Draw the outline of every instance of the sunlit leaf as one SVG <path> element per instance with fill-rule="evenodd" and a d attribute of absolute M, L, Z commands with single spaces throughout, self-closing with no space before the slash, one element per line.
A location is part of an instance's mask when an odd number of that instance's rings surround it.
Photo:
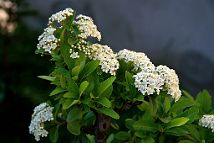
<path fill-rule="evenodd" d="M 51 96 L 61 93 L 65 92 L 65 90 L 59 87 L 55 88 L 50 94 L 50 96 Z"/>
<path fill-rule="evenodd" d="M 111 102 L 105 97 L 101 97 L 97 102 L 104 106 L 105 107 L 110 108 L 111 106 Z"/>
<path fill-rule="evenodd" d="M 119 114 L 114 111 L 113 109 L 106 108 L 102 108 L 97 110 L 102 113 L 115 119 L 119 119 Z"/>
<path fill-rule="evenodd" d="M 168 123 L 166 128 L 168 129 L 174 127 L 181 126 L 185 124 L 189 121 L 189 118 L 183 117 L 179 117 L 181 118 L 177 118 L 173 119 Z"/>
<path fill-rule="evenodd" d="M 54 81 L 55 79 L 55 77 L 50 76 L 46 76 L 40 75 L 42 76 L 36 76 L 39 78 L 44 79 L 50 81 Z"/>

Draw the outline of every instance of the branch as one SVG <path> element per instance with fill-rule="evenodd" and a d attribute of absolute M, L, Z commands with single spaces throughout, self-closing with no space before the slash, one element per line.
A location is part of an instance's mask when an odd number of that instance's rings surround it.
<path fill-rule="evenodd" d="M 107 116 L 103 114 L 97 113 L 96 128 L 96 143 L 105 143 L 107 132 L 109 130 L 111 123 L 111 117 Z"/>

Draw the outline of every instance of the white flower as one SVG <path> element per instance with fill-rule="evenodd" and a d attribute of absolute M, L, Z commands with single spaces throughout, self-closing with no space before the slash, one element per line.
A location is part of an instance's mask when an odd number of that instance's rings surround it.
<path fill-rule="evenodd" d="M 212 132 L 214 132 L 214 115 L 203 115 L 203 116 L 199 121 L 199 125 L 203 127 L 205 127 L 209 129 L 212 129 Z"/>
<path fill-rule="evenodd" d="M 92 60 L 96 60 L 100 61 L 99 65 L 101 66 L 101 70 L 106 73 L 110 73 L 112 75 L 116 75 L 116 72 L 119 67 L 119 63 L 116 56 L 117 56 L 112 50 L 111 48 L 106 45 L 96 44 L 91 44 L 93 45 L 88 44 L 85 40 L 80 40 L 76 45 L 72 45 L 71 47 L 79 50 L 83 52 L 88 58 Z M 73 50 L 69 50 L 73 52 Z M 75 55 L 78 53 L 74 54 Z"/>
<path fill-rule="evenodd" d="M 135 72 L 136 71 L 138 71 L 138 73 L 132 77 L 136 80 L 135 81 L 134 83 L 136 88 L 144 95 L 150 95 L 155 93 L 159 94 L 161 89 L 162 89 L 163 81 L 156 72 L 155 70 L 155 66 L 154 65 L 150 60 L 144 53 L 131 51 L 126 49 L 125 49 L 118 52 L 117 57 L 118 59 L 123 60 L 127 63 L 129 62 L 133 63 Z"/>
<path fill-rule="evenodd" d="M 146 67 L 149 67 L 154 68 L 154 66 L 150 60 L 144 53 L 131 51 L 126 49 L 124 49 L 120 51 L 117 54 L 117 58 L 121 60 L 122 58 L 126 63 L 131 62 L 134 64 L 134 70 L 138 71 L 139 69 L 140 71 Z"/>
<path fill-rule="evenodd" d="M 68 17 L 73 15 L 74 14 L 74 10 L 70 8 L 67 8 L 54 14 L 49 18 L 49 22 L 48 25 L 50 25 L 54 22 L 56 22 L 60 23 Z"/>
<path fill-rule="evenodd" d="M 180 96 L 181 96 L 181 92 L 179 88 L 179 80 L 177 75 L 174 70 L 170 69 L 169 68 L 165 66 L 161 66 L 155 67 L 148 57 L 143 53 L 139 52 L 130 51 L 130 50 L 125 49 L 118 52 L 117 57 L 118 59 L 123 60 L 127 63 L 132 62 L 134 66 L 134 70 L 139 72 L 137 74 L 133 76 L 135 80 L 135 86 L 143 95 L 147 94 L 148 95 L 156 93 L 159 94 L 161 89 L 165 86 L 167 88 L 168 92 L 175 100 L 175 101 L 179 100 Z"/>
<path fill-rule="evenodd" d="M 56 29 L 52 27 L 48 27 L 46 28 L 45 28 L 43 33 L 39 36 L 38 41 L 39 39 L 39 43 L 37 44 L 37 48 L 40 49 L 44 49 L 45 52 L 51 53 L 51 51 L 55 49 L 57 47 L 59 40 L 60 39 L 57 39 L 54 35 L 54 33 Z"/>
<path fill-rule="evenodd" d="M 78 52 L 74 52 L 73 49 L 70 49 L 70 55 L 71 53 L 70 57 L 74 59 L 79 58 L 79 56 Z"/>
<path fill-rule="evenodd" d="M 38 141 L 40 140 L 40 137 L 45 137 L 49 134 L 48 133 L 44 128 L 44 122 L 53 120 L 54 119 L 53 116 L 52 112 L 53 108 L 54 107 L 50 107 L 47 103 L 41 103 L 41 104 L 34 108 L 34 113 L 32 115 L 31 124 L 30 122 L 29 131 L 31 135 L 32 133 L 35 137 L 35 140 Z"/>
<path fill-rule="evenodd" d="M 174 101 L 178 101 L 181 96 L 181 92 L 179 88 L 179 81 L 178 77 L 176 73 L 173 69 L 171 69 L 166 66 L 161 65 L 157 67 L 156 66 L 156 71 L 159 75 L 161 79 L 162 78 L 164 80 L 164 84 L 168 91 L 168 94 L 172 95 L 172 97 L 176 100 Z"/>
<path fill-rule="evenodd" d="M 93 18 L 91 18 L 87 16 L 82 15 L 78 15 L 76 19 L 78 20 L 74 22 L 78 25 L 78 26 L 81 33 L 79 36 L 80 37 L 84 39 L 88 39 L 86 38 L 91 37 L 97 38 L 100 42 L 101 38 L 101 35 L 99 31 L 98 32 L 97 27 L 94 23 L 92 19 Z"/>
<path fill-rule="evenodd" d="M 112 75 L 116 75 L 116 72 L 119 67 L 119 62 L 117 61 L 116 54 L 114 54 L 111 48 L 106 45 L 97 44 L 93 44 L 89 46 L 88 47 L 87 53 L 89 57 L 90 58 L 94 60 L 98 60 L 100 61 L 100 65 L 103 72 L 108 73 L 110 73 Z"/>
<path fill-rule="evenodd" d="M 156 70 L 152 69 L 144 67 L 144 70 L 143 70 L 135 75 L 133 76 L 135 80 L 135 82 L 134 83 L 136 88 L 144 95 L 150 95 L 155 93 L 155 91 L 158 95 L 159 94 L 161 89 L 162 89 L 163 81 L 160 77 L 155 71 Z"/>

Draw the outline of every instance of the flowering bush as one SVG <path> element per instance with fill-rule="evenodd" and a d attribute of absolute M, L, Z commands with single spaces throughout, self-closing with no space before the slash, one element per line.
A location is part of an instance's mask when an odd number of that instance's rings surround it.
<path fill-rule="evenodd" d="M 210 129 L 214 130 L 214 119 L 213 115 L 203 115 L 206 114 L 213 114 L 214 112 L 211 106 L 211 97 L 206 90 L 200 93 L 195 99 L 184 90 L 182 97 L 179 87 L 179 80 L 174 70 L 162 65 L 156 67 L 144 53 L 136 52 L 125 49 L 115 54 L 109 46 L 98 44 L 96 41 L 101 41 L 101 35 L 96 26 L 91 18 L 83 15 L 76 15 L 72 9 L 68 8 L 51 16 L 47 27 L 39 38 L 36 54 L 49 55 L 54 66 L 53 70 L 49 76 L 39 76 L 40 78 L 48 80 L 56 87 L 50 94 L 50 100 L 37 106 L 34 111 L 29 129 L 30 133 L 34 135 L 37 142 L 42 137 L 49 135 L 51 142 L 55 143 L 60 142 L 107 143 L 129 143 L 152 143 L 156 142 L 163 143 L 174 141 L 181 143 L 193 143 L 214 142 L 214 135 Z"/>

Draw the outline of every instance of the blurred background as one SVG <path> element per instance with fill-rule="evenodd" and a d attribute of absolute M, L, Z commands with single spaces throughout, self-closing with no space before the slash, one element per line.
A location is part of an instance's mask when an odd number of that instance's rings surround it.
<path fill-rule="evenodd" d="M 77 13 L 81 13 L 92 17 L 97 25 L 102 34 L 102 44 L 108 44 L 115 52 L 125 48 L 146 53 L 153 63 L 157 65 L 164 64 L 175 69 L 179 76 L 182 88 L 194 95 L 202 89 L 207 89 L 213 96 L 214 90 L 214 9 L 214 0 L 163 0 L 159 1 L 155 0 L 110 0 L 106 1 L 96 0 L 18 0 L 0 0 L 0 124 L 0 142 L 15 143 L 31 143 L 35 142 L 33 136 L 28 134 L 28 127 L 33 108 L 41 102 L 46 100 L 51 87 L 48 82 L 42 80 L 37 78 L 38 75 L 47 75 L 52 69 L 47 57 L 42 57 L 34 53 L 36 46 L 38 37 L 46 26 L 49 17 L 54 13 L 67 7 L 75 9 Z M 41 142 L 49 142 L 46 138 Z"/>

